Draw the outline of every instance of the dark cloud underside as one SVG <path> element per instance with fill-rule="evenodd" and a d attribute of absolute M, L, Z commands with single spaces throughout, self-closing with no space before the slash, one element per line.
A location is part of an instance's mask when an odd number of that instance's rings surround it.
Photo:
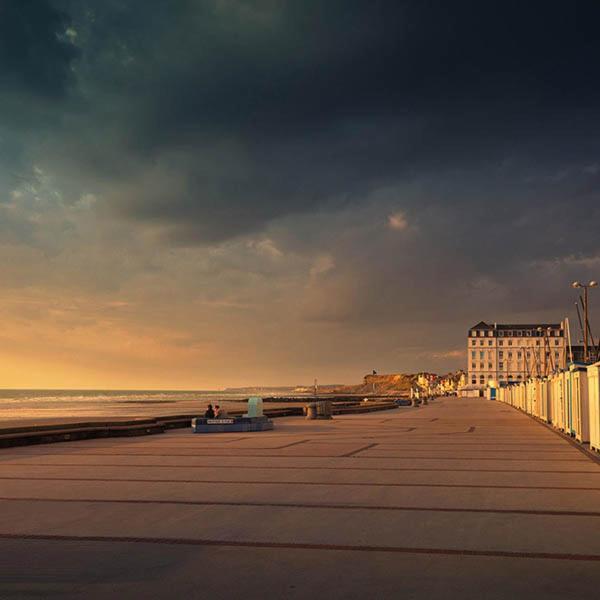
<path fill-rule="evenodd" d="M 384 181 L 395 181 L 418 172 L 454 168 L 516 156 L 531 161 L 540 155 L 553 166 L 565 160 L 576 161 L 597 151 L 598 118 L 595 109 L 600 89 L 594 68 L 599 48 L 595 26 L 600 15 L 597 3 L 435 2 L 208 2 L 87 2 L 71 3 L 9 2 L 4 10 L 6 86 L 41 94 L 65 94 L 72 64 L 77 78 L 64 105 L 71 121 L 61 133 L 71 151 L 82 128 L 100 147 L 79 157 L 92 178 L 98 168 L 121 179 L 126 193 L 105 193 L 113 209 L 131 217 L 184 225 L 182 235 L 189 236 L 190 219 L 197 222 L 195 239 L 218 240 L 256 229 L 275 217 L 311 209 L 340 195 L 351 200 Z M 70 45 L 63 34 L 71 20 L 78 35 Z M 153 190 L 143 187 L 150 179 Z"/>

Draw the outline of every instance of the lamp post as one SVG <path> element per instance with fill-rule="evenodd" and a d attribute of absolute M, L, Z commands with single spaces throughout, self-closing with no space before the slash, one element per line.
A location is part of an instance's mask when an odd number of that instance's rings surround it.
<path fill-rule="evenodd" d="M 593 280 L 586 284 L 583 284 L 575 280 L 572 284 L 572 288 L 583 288 L 584 292 L 584 303 L 583 301 L 584 317 L 584 360 L 587 364 L 588 358 L 588 289 L 598 286 L 598 282 Z"/>

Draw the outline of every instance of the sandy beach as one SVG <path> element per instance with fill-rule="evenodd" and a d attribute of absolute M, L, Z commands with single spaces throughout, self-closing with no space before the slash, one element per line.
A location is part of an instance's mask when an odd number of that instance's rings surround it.
<path fill-rule="evenodd" d="M 87 419 L 92 419 L 96 421 L 156 417 L 171 415 L 201 415 L 209 403 L 222 405 L 229 411 L 243 409 L 248 394 L 241 394 L 217 392 L 163 391 L 99 391 L 93 390 L 79 391 L 73 390 L 63 391 L 41 390 L 1 390 L 0 395 L 0 426 L 20 426 L 78 422 Z M 268 406 L 272 408 L 303 405 L 304 401 L 299 397 L 298 402 L 269 402 Z"/>

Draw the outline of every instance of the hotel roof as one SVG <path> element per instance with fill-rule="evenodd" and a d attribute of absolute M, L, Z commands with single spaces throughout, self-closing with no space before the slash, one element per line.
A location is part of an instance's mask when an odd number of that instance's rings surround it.
<path fill-rule="evenodd" d="M 539 327 L 543 329 L 551 328 L 554 329 L 561 329 L 561 323 L 548 323 L 526 324 L 490 324 L 482 321 L 468 329 L 473 330 L 493 329 L 502 330 L 533 330 Z"/>

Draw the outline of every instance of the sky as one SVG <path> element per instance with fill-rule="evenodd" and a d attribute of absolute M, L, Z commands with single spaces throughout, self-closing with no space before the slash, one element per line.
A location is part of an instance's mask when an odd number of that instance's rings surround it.
<path fill-rule="evenodd" d="M 600 279 L 600 38 L 598 1 L 295 0 L 0 0 L 0 387 L 137 388 L 201 389 L 260 384 L 353 383 L 369 372 L 447 371 L 465 366 L 466 330 L 478 321 L 517 322 L 575 320 L 572 280 Z M 590 292 L 591 327 L 600 335 L 600 290 Z"/>

